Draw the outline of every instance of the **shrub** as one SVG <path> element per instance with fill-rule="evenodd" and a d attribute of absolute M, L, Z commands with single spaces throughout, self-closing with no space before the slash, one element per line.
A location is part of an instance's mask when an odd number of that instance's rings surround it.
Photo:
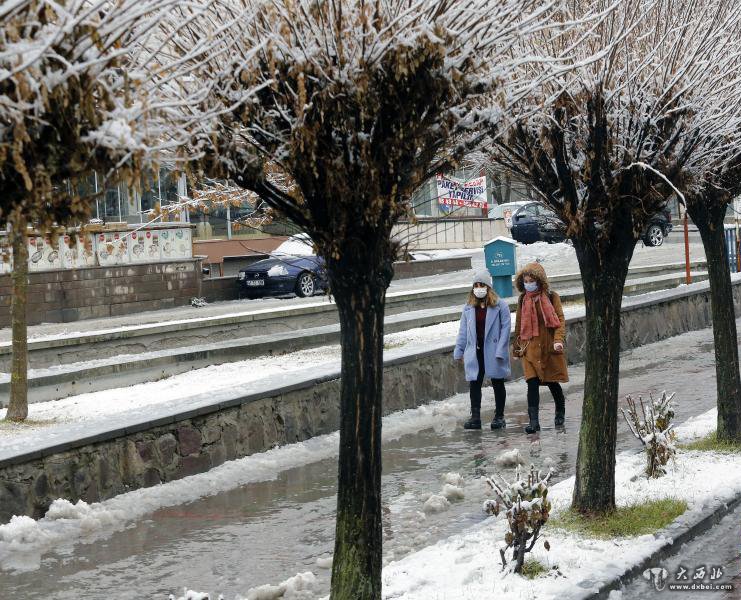
<path fill-rule="evenodd" d="M 547 498 L 548 490 L 548 481 L 551 475 L 551 471 L 543 478 L 532 464 L 527 480 L 521 479 L 518 466 L 515 482 L 509 483 L 503 480 L 498 482 L 492 478 L 487 478 L 486 482 L 494 491 L 495 499 L 484 502 L 484 511 L 497 517 L 502 509 L 506 510 L 509 529 L 505 536 L 506 547 L 500 549 L 503 569 L 508 565 L 506 554 L 511 547 L 515 573 L 521 574 L 526 553 L 531 551 L 539 537 L 543 525 L 548 521 L 551 505 Z M 549 551 L 550 545 L 545 540 L 544 547 Z"/>
<path fill-rule="evenodd" d="M 647 458 L 646 474 L 648 478 L 658 478 L 666 473 L 665 466 L 676 454 L 676 448 L 674 444 L 676 435 L 672 428 L 671 422 L 675 415 L 672 400 L 675 394 L 667 395 L 664 391 L 660 399 L 656 401 L 650 394 L 648 405 L 644 404 L 643 399 L 639 397 L 640 412 L 635 401 L 631 396 L 627 396 L 628 411 L 620 409 L 632 433 L 645 447 Z"/>

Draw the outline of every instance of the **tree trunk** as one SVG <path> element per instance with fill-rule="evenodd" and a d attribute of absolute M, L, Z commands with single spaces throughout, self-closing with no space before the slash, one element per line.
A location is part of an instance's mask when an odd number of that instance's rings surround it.
<path fill-rule="evenodd" d="M 20 421 L 26 420 L 28 413 L 28 404 L 27 399 L 28 387 L 27 378 L 28 362 L 27 339 L 27 314 L 26 310 L 28 281 L 28 253 L 25 232 L 26 228 L 25 223 L 15 225 L 11 234 L 13 257 L 11 314 L 12 326 L 12 356 L 10 398 L 5 420 Z"/>
<path fill-rule="evenodd" d="M 385 307 L 385 294 L 390 278 L 371 274 L 379 272 L 379 265 L 369 261 L 343 261 L 343 266 L 328 265 L 330 282 L 338 309 L 341 329 L 341 344 L 340 439 L 336 531 L 331 587 L 331 600 L 381 600 L 382 538 L 381 501 L 381 437 L 384 315 Z"/>
<path fill-rule="evenodd" d="M 574 243 L 583 281 L 586 311 L 585 374 L 582 418 L 577 455 L 576 478 L 571 508 L 583 513 L 603 513 L 615 507 L 615 462 L 618 407 L 620 340 L 620 314 L 623 290 L 635 241 L 626 237 L 603 246 L 577 240 Z"/>
<path fill-rule="evenodd" d="M 724 220 L 727 206 L 726 202 L 715 202 L 709 198 L 701 198 L 688 202 L 687 211 L 700 232 L 706 255 L 710 286 L 715 358 L 718 414 L 717 419 L 717 433 L 719 440 L 741 442 L 741 379 L 739 373 L 739 359 L 735 311 L 724 229 Z"/>

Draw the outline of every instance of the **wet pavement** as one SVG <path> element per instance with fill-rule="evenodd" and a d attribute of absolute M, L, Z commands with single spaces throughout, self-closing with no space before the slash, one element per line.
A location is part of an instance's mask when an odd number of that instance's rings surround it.
<path fill-rule="evenodd" d="M 711 600 L 741 600 L 741 507 L 738 507 L 703 535 L 677 548 L 675 554 L 662 561 L 657 561 L 649 569 L 666 569 L 666 579 L 663 589 L 658 590 L 655 583 L 640 576 L 622 590 L 624 600 L 692 600 L 696 598 L 707 598 Z M 731 590 L 719 589 L 705 590 L 672 588 L 678 585 L 685 585 L 701 584 L 705 586 L 732 586 Z"/>
<path fill-rule="evenodd" d="M 77 600 L 163 598 L 187 588 L 223 595 L 229 600 L 255 586 L 283 581 L 298 572 L 315 571 L 322 594 L 328 590 L 330 570 L 318 568 L 317 560 L 331 555 L 333 545 L 335 498 L 336 459 L 332 458 L 278 473 L 274 481 L 250 484 L 194 502 L 157 511 L 131 527 L 90 544 L 81 539 L 44 556 L 38 569 L 20 573 L 0 572 L 0 594 L 1 598 Z M 583 367 L 571 368 L 572 383 L 566 385 L 567 405 L 566 427 L 557 431 L 553 426 L 553 403 L 548 390 L 543 388 L 541 418 L 544 429 L 538 436 L 526 436 L 522 429 L 527 420 L 524 381 L 508 383 L 507 429 L 499 431 L 464 431 L 459 427 L 465 416 L 465 396 L 456 397 L 459 415 L 442 412 L 435 427 L 409 433 L 384 444 L 383 496 L 384 500 L 384 561 L 394 560 L 485 519 L 481 506 L 486 494 L 480 476 L 503 470 L 494 463 L 503 451 L 518 447 L 526 461 L 555 467 L 555 482 L 573 474 L 579 430 Z M 714 407 L 715 389 L 711 331 L 703 330 L 623 353 L 620 396 L 676 391 L 678 422 Z M 429 494 L 440 493 L 445 473 L 459 473 L 465 480 L 465 497 L 442 513 L 424 515 L 422 507 Z M 639 444 L 619 421 L 618 451 L 634 448 Z M 491 419 L 493 411 L 492 391 L 485 389 L 485 419 Z M 739 572 L 738 563 L 729 563 L 734 574 Z"/>

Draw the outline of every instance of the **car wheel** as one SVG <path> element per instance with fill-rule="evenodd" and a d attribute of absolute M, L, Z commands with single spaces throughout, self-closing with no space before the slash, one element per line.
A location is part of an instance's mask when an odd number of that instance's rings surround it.
<path fill-rule="evenodd" d="M 312 274 L 304 271 L 299 277 L 296 284 L 296 295 L 300 297 L 306 297 L 313 296 L 316 290 L 315 280 Z"/>
<path fill-rule="evenodd" d="M 664 240 L 664 232 L 660 225 L 654 224 L 649 227 L 646 234 L 645 241 L 648 246 L 657 247 L 662 245 Z"/>

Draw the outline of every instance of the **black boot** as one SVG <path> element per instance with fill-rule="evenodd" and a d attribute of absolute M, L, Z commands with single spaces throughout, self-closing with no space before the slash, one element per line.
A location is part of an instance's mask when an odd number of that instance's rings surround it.
<path fill-rule="evenodd" d="M 565 398 L 559 386 L 554 395 L 555 409 L 555 417 L 554 422 L 557 427 L 564 425 L 565 421 Z"/>
<path fill-rule="evenodd" d="M 528 434 L 532 434 L 540 430 L 539 419 L 539 411 L 538 407 L 534 407 L 530 406 L 528 408 L 529 424 L 525 428 L 525 432 Z"/>
<path fill-rule="evenodd" d="M 480 430 L 481 426 L 480 413 L 472 413 L 471 417 L 463 425 L 464 429 L 472 430 L 473 429 Z"/>
<path fill-rule="evenodd" d="M 503 428 L 506 426 L 506 422 L 502 415 L 495 415 L 491 423 L 491 429 L 494 430 Z"/>
<path fill-rule="evenodd" d="M 563 402 L 556 402 L 555 416 L 554 423 L 556 427 L 564 426 L 565 420 L 565 407 Z"/>
<path fill-rule="evenodd" d="M 480 402 L 475 402 L 472 398 L 471 403 L 471 417 L 464 424 L 464 429 L 481 429 L 480 408 Z"/>

